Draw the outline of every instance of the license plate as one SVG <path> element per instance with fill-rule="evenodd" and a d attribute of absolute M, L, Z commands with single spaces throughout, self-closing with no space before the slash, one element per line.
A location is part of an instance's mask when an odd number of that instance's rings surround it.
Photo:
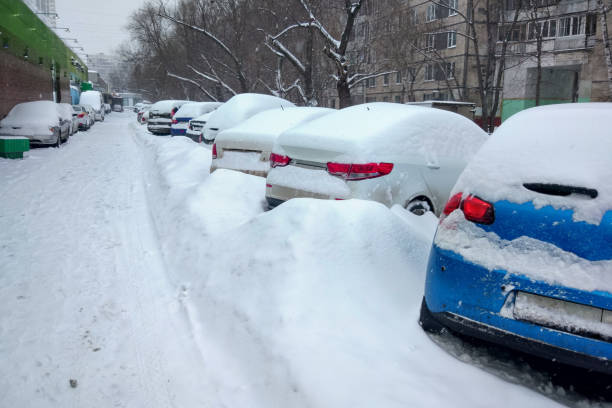
<path fill-rule="evenodd" d="M 515 299 L 513 314 L 515 319 L 531 322 L 543 326 L 556 329 L 570 333 L 593 337 L 602 337 L 608 341 L 612 340 L 612 311 L 590 306 L 522 292 L 518 292 Z"/>

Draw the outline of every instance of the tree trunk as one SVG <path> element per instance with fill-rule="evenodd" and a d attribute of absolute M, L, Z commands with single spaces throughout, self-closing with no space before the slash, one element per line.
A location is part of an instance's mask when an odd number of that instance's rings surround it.
<path fill-rule="evenodd" d="M 348 107 L 352 105 L 351 100 L 351 95 L 349 86 L 348 81 L 344 78 L 339 78 L 337 85 L 337 89 L 339 100 L 339 105 L 340 109 Z"/>
<path fill-rule="evenodd" d="M 535 106 L 540 106 L 541 88 L 542 66 L 541 64 L 542 54 L 542 37 L 541 33 L 538 33 L 537 42 L 537 70 L 536 83 Z"/>
<path fill-rule="evenodd" d="M 604 0 L 598 0 L 598 4 L 600 11 L 600 20 L 602 28 L 602 37 L 604 50 L 604 54 L 607 67 L 608 75 L 608 82 L 609 88 L 608 97 L 608 101 L 612 101 L 612 58 L 610 40 L 608 33 L 607 18 L 607 7 L 604 2 Z"/>

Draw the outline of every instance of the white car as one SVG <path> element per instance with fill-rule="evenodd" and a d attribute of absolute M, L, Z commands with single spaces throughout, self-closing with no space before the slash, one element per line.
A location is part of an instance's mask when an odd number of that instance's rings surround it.
<path fill-rule="evenodd" d="M 152 105 L 149 110 L 149 115 L 147 127 L 148 131 L 156 135 L 169 135 L 171 132 L 171 128 L 172 120 L 175 114 L 182 105 L 190 101 L 174 100 L 162 100 L 164 101 L 159 101 Z"/>
<path fill-rule="evenodd" d="M 293 127 L 336 111 L 328 108 L 304 107 L 290 107 L 286 108 L 266 110 L 255 115 L 236 126 L 219 133 L 213 146 L 211 172 L 219 168 L 235 170 L 254 175 L 265 177 L 270 169 L 269 158 L 276 140 L 280 134 Z"/>
<path fill-rule="evenodd" d="M 31 144 L 54 145 L 58 147 L 69 138 L 70 128 L 72 125 L 72 119 L 65 119 L 65 115 L 60 107 L 55 102 L 49 101 L 32 101 L 18 104 L 14 106 L 5 118 L 0 121 L 0 135 L 5 136 L 12 136 L 27 137 Z"/>
<path fill-rule="evenodd" d="M 202 115 L 195 118 L 189 121 L 188 127 L 186 131 L 186 136 L 190 138 L 194 141 L 198 143 L 202 143 L 203 139 L 203 134 L 204 128 L 207 122 L 213 113 L 214 111 Z"/>
<path fill-rule="evenodd" d="M 181 106 L 172 118 L 171 133 L 172 136 L 185 136 L 189 125 L 189 121 L 194 118 L 213 111 L 223 104 L 222 103 L 216 102 L 195 102 L 191 103 L 187 103 Z"/>
<path fill-rule="evenodd" d="M 90 128 L 91 124 L 89 116 L 89 113 L 86 108 L 80 105 L 72 105 L 73 111 L 73 117 L 75 114 L 78 122 L 78 130 L 87 130 Z"/>
<path fill-rule="evenodd" d="M 81 104 L 81 105 L 87 112 L 88 113 L 87 116 L 89 123 L 89 127 L 93 126 L 95 123 L 95 112 L 93 108 L 89 105 L 85 104 Z"/>
<path fill-rule="evenodd" d="M 64 120 L 69 120 L 71 124 L 69 131 L 70 136 L 78 132 L 79 122 L 77 115 L 73 110 L 72 105 L 65 103 L 58 103 L 58 109 L 61 113 Z"/>
<path fill-rule="evenodd" d="M 398 204 L 419 215 L 432 210 L 436 215 L 440 213 L 459 175 L 470 159 L 487 139 L 487 134 L 474 123 L 461 115 L 438 109 L 387 103 L 368 103 L 349 107 L 296 127 L 282 134 L 278 139 L 270 158 L 272 168 L 267 176 L 266 197 L 270 209 L 293 197 L 308 197 L 326 199 L 347 199 L 356 198 L 377 201 L 389 206 Z"/>
<path fill-rule="evenodd" d="M 91 91 L 85 91 L 81 94 L 80 99 L 80 105 L 89 105 L 93 108 L 94 112 L 94 121 L 104 121 L 105 115 L 104 100 L 102 94 L 98 91 Z"/>
<path fill-rule="evenodd" d="M 249 93 L 245 93 L 236 95 L 226 102 L 213 113 L 206 124 L 203 133 L 203 139 L 205 143 L 213 143 L 216 137 L 219 132 L 232 127 L 256 114 L 265 110 L 284 107 L 292 107 L 296 105 L 284 99 L 268 95 Z"/>

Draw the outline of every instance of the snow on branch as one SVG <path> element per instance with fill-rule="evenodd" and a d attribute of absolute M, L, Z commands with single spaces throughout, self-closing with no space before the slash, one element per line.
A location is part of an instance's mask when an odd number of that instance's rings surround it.
<path fill-rule="evenodd" d="M 358 84 L 364 81 L 372 78 L 376 78 L 384 75 L 397 73 L 397 71 L 387 71 L 383 72 L 368 74 L 355 74 L 349 77 L 348 81 L 349 83 L 349 87 L 352 88 Z"/>
<path fill-rule="evenodd" d="M 200 85 L 197 81 L 174 74 L 167 72 L 167 76 L 170 77 L 174 78 L 181 81 L 189 83 L 194 85 L 208 97 L 212 100 L 218 103 L 218 99 L 213 96 L 213 95 Z"/>

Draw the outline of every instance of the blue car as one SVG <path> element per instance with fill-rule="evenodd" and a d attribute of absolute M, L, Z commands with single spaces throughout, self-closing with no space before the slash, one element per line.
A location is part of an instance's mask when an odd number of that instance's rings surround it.
<path fill-rule="evenodd" d="M 202 115 L 213 111 L 221 105 L 221 103 L 213 102 L 190 102 L 192 103 L 187 103 L 181 106 L 172 117 L 171 128 L 171 136 L 185 136 L 189 127 L 189 121 Z"/>
<path fill-rule="evenodd" d="M 430 254 L 419 324 L 427 331 L 438 332 L 445 329 L 485 340 L 555 361 L 612 375 L 612 132 L 612 103 L 585 103 L 544 106 L 523 111 L 506 120 L 484 145 L 462 173 L 443 212 Z"/>

